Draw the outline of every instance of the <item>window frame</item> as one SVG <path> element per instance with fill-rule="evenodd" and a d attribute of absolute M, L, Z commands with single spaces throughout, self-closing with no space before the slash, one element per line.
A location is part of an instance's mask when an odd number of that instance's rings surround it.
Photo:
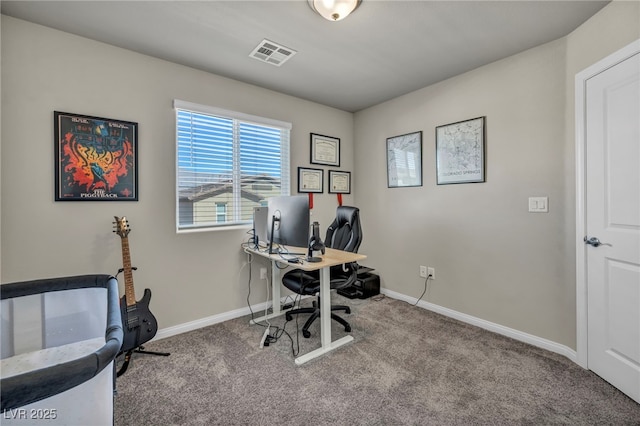
<path fill-rule="evenodd" d="M 287 132 L 286 140 L 280 140 L 281 157 L 280 162 L 280 190 L 278 195 L 290 195 L 291 182 L 290 161 L 291 131 L 292 127 L 291 123 L 206 105 L 175 99 L 173 103 L 175 122 L 175 201 L 175 224 L 177 233 L 203 232 L 236 229 L 245 229 L 251 226 L 251 221 L 245 221 L 241 220 L 224 223 L 213 222 L 202 225 L 188 225 L 180 224 L 180 172 L 178 111 L 182 111 L 213 116 L 234 121 L 234 127 L 244 123 L 261 126 L 276 128 Z M 238 180 L 242 165 L 238 163 L 238 167 L 232 171 L 233 179 L 232 179 L 234 199 L 240 198 L 241 184 Z M 239 147 L 239 135 L 234 134 L 233 139 L 234 150 Z"/>

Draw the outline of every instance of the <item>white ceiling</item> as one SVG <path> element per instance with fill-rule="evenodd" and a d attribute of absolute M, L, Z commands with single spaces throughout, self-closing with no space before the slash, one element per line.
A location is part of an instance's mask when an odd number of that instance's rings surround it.
<path fill-rule="evenodd" d="M 0 7 L 4 14 L 142 53 L 348 111 L 354 112 L 567 35 L 606 5 L 609 1 L 479 1 L 429 1 L 367 0 L 350 16 L 340 22 L 329 22 L 314 13 L 305 0 L 280 1 L 260 0 L 256 1 L 2 1 Z M 298 53 L 279 68 L 248 56 L 264 38 L 294 50 Z"/>

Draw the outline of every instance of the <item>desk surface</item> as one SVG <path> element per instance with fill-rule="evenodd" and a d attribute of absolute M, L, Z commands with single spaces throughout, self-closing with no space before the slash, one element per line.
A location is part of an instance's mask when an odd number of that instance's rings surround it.
<path fill-rule="evenodd" d="M 328 248 L 326 248 L 324 255 L 316 254 L 314 255 L 322 258 L 322 262 L 310 262 L 304 261 L 301 263 L 290 263 L 279 254 L 269 254 L 265 251 L 257 250 L 253 248 L 247 247 L 248 251 L 274 261 L 277 261 L 291 266 L 295 268 L 309 271 L 342 264 L 360 261 L 366 259 L 366 255 Z M 287 246 L 289 251 L 301 253 L 307 251 L 307 249 L 299 247 L 291 247 Z"/>

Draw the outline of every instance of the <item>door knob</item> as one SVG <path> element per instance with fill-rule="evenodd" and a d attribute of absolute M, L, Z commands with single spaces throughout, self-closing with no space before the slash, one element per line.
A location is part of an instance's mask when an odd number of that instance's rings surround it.
<path fill-rule="evenodd" d="M 597 237 L 593 237 L 589 238 L 586 236 L 585 236 L 583 242 L 584 240 L 585 244 L 591 245 L 594 247 L 598 247 L 602 245 L 604 245 L 612 247 L 612 245 L 608 243 L 602 243 Z"/>

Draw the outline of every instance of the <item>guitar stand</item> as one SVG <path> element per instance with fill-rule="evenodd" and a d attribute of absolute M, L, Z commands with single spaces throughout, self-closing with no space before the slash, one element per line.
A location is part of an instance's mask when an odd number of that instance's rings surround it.
<path fill-rule="evenodd" d="M 163 352 L 149 351 L 144 350 L 144 346 L 141 345 L 136 348 L 128 351 L 125 354 L 124 361 L 120 369 L 116 372 L 116 377 L 120 377 L 121 375 L 125 373 L 128 368 L 133 353 L 136 353 L 148 355 L 163 356 L 165 357 L 171 354 L 167 352 Z M 124 268 L 120 268 L 117 273 L 116 278 L 120 273 L 124 272 Z M 137 267 L 130 267 L 133 271 L 137 270 Z"/>
<path fill-rule="evenodd" d="M 137 348 L 126 352 L 124 362 L 120 369 L 116 372 L 116 377 L 120 377 L 121 375 L 125 373 L 128 368 L 133 353 L 137 353 L 141 354 L 159 356 L 170 356 L 170 353 L 164 352 L 148 351 L 144 350 L 144 346 L 140 346 Z"/>
<path fill-rule="evenodd" d="M 134 350 L 133 351 L 133 352 L 138 353 L 151 355 L 162 356 L 169 356 L 170 354 L 171 353 L 164 352 L 148 351 L 144 350 L 144 346 L 140 346 L 140 347 Z"/>

